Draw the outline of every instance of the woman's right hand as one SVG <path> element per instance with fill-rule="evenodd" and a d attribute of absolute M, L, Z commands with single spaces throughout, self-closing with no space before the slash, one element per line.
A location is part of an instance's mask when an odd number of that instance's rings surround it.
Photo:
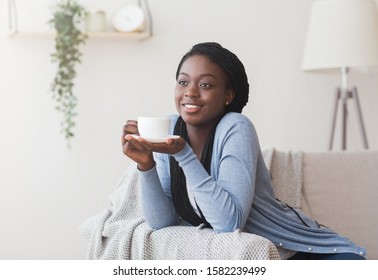
<path fill-rule="evenodd" d="M 145 171 L 149 170 L 154 167 L 155 163 L 151 149 L 142 143 L 132 135 L 140 135 L 137 126 L 137 121 L 133 120 L 128 120 L 126 124 L 123 127 L 122 140 L 122 145 L 123 153 L 127 156 L 132 160 L 138 164 L 138 170 Z"/>

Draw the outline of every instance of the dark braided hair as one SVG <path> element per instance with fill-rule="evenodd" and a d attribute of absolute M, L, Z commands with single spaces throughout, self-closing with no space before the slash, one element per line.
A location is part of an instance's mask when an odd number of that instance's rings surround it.
<path fill-rule="evenodd" d="M 247 104 L 249 95 L 249 85 L 247 76 L 243 65 L 236 55 L 223 47 L 219 43 L 209 42 L 207 43 L 201 43 L 193 46 L 191 50 L 183 56 L 178 66 L 176 74 L 176 79 L 178 78 L 182 65 L 188 58 L 194 55 L 205 55 L 222 68 L 229 77 L 229 87 L 235 91 L 235 95 L 233 100 L 230 105 L 226 107 L 226 112 L 234 112 L 241 113 L 244 106 Z M 197 204 L 200 216 L 194 211 L 189 199 L 186 186 L 186 179 L 183 171 L 172 155 L 170 158 L 170 171 L 172 196 L 175 207 L 181 217 L 192 225 L 197 226 L 203 223 L 210 227 L 212 226 L 206 220 Z M 208 135 L 200 160 L 206 171 L 210 174 L 211 162 L 215 133 L 217 124 L 215 125 Z M 180 136 L 190 143 L 187 133 L 186 124 L 183 119 L 179 116 L 174 129 L 174 134 Z"/>

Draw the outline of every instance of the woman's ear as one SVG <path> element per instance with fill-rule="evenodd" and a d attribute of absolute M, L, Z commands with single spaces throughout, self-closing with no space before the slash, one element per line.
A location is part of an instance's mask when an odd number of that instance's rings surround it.
<path fill-rule="evenodd" d="M 235 90 L 233 89 L 228 89 L 226 95 L 226 105 L 227 105 L 231 104 L 235 96 Z"/>

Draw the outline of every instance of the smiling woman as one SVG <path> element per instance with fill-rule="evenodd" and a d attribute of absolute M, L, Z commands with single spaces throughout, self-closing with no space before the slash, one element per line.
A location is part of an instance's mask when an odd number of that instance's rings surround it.
<path fill-rule="evenodd" d="M 229 86 L 229 80 L 227 75 L 218 65 L 213 62 L 205 55 L 193 55 L 187 59 L 183 65 L 177 78 L 177 83 L 175 93 L 176 109 L 187 125 L 189 130 L 194 129 L 201 129 L 206 136 L 210 131 L 226 112 L 226 108 L 232 101 L 235 95 L 235 90 Z"/>
<path fill-rule="evenodd" d="M 158 229 L 183 223 L 195 226 L 202 224 L 213 229 L 217 232 L 231 232 L 237 229 L 262 236 L 270 240 L 276 245 L 282 259 L 364 259 L 367 252 L 346 238 L 323 226 L 301 212 L 276 199 L 273 189 L 271 177 L 263 159 L 257 134 L 251 121 L 241 113 L 248 100 L 249 92 L 249 84 L 243 65 L 236 55 L 216 43 L 202 43 L 196 45 L 184 56 L 179 64 L 176 74 L 175 102 L 178 115 L 171 117 L 170 133 L 181 137 L 174 139 L 168 139 L 165 143 L 156 145 L 141 137 L 137 138 L 129 134 L 138 134 L 138 125 L 136 121 L 128 121 L 123 130 L 122 144 L 124 154 L 137 163 L 139 171 L 143 214 L 150 227 Z"/>

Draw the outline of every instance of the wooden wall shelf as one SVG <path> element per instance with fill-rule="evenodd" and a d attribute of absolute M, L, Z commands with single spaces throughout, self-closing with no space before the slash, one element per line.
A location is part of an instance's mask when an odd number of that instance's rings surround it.
<path fill-rule="evenodd" d="M 94 39 L 122 39 L 133 41 L 141 41 L 146 39 L 152 36 L 152 19 L 149 8 L 147 0 L 140 0 L 139 4 L 145 12 L 147 21 L 145 30 L 141 32 L 134 32 L 126 33 L 114 31 L 100 32 L 91 32 L 87 33 L 89 39 L 93 38 Z M 29 38 L 45 38 L 54 37 L 55 32 L 50 32 L 24 31 L 18 29 L 18 20 L 17 15 L 16 0 L 8 0 L 8 16 L 9 22 L 8 33 L 9 37 L 13 37 L 17 36 Z"/>

